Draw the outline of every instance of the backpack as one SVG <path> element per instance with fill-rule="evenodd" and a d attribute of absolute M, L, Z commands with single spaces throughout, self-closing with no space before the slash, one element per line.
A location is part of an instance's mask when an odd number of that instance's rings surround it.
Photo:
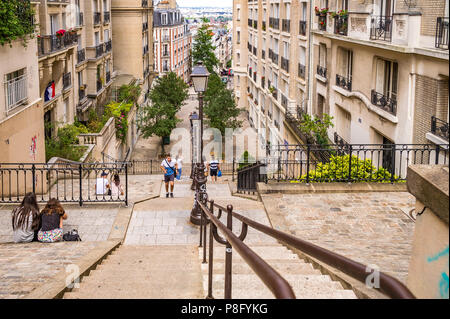
<path fill-rule="evenodd" d="M 79 235 L 77 230 L 75 229 L 72 230 L 63 235 L 63 240 L 66 241 L 81 241 L 81 239 Z"/>

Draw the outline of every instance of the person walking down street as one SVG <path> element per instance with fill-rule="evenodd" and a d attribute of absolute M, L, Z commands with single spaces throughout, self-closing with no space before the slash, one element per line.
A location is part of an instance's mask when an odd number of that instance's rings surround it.
<path fill-rule="evenodd" d="M 12 212 L 13 239 L 15 243 L 30 242 L 37 239 L 37 234 L 41 226 L 41 222 L 38 204 L 34 193 L 27 193 L 23 199 L 20 206 L 15 208 Z"/>
<path fill-rule="evenodd" d="M 208 168 L 210 172 L 212 182 L 213 181 L 217 181 L 217 175 L 220 168 L 219 161 L 214 158 L 208 163 Z"/>
<path fill-rule="evenodd" d="M 174 185 L 174 180 L 177 169 L 177 163 L 176 161 L 172 159 L 170 154 L 169 153 L 166 157 L 162 162 L 160 167 L 164 174 L 164 179 L 166 191 L 166 198 L 170 197 L 174 197 L 173 193 Z M 169 191 L 169 182 L 170 184 L 170 194 Z"/>
<path fill-rule="evenodd" d="M 41 242 L 55 242 L 63 240 L 63 220 L 67 219 L 67 214 L 57 199 L 53 198 L 48 201 L 45 207 L 41 212 L 42 226 L 38 234 L 38 240 Z"/>
<path fill-rule="evenodd" d="M 179 181 L 181 179 L 182 169 L 182 165 L 183 157 L 181 155 L 177 155 L 176 159 L 177 167 L 177 172 L 176 177 Z"/>

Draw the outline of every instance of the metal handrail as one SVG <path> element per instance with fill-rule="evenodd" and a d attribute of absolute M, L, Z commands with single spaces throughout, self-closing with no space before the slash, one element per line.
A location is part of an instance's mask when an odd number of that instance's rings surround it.
<path fill-rule="evenodd" d="M 234 248 L 255 273 L 271 291 L 277 299 L 295 299 L 295 295 L 292 288 L 286 280 L 272 267 L 252 250 L 239 238 L 232 232 L 230 223 L 227 223 L 228 227 L 223 224 L 200 200 L 199 205 L 202 211 L 209 219 L 208 221 L 214 225 L 214 227 L 218 228 L 225 237 L 227 244 Z M 231 297 L 231 286 L 230 284 L 229 289 L 230 290 L 225 292 Z M 200 224 L 205 228 L 203 230 L 206 230 L 206 222 Z M 232 207 L 230 204 L 227 209 L 232 212 Z M 212 207 L 214 207 L 214 203 L 212 202 Z M 210 245 L 213 243 L 210 239 Z M 204 247 L 206 247 L 206 243 L 204 243 Z"/>
<path fill-rule="evenodd" d="M 368 266 L 311 243 L 257 222 L 235 212 L 231 211 L 232 216 L 241 221 L 242 223 L 297 249 L 339 270 L 365 284 Z M 415 297 L 405 285 L 395 278 L 380 271 L 380 287 L 374 287 L 390 297 L 396 299 L 415 299 Z M 222 211 L 230 212 L 220 205 L 213 203 L 213 205 Z"/>

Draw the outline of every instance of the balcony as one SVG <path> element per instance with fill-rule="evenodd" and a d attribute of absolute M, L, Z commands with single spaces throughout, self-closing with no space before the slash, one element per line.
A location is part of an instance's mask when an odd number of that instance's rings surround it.
<path fill-rule="evenodd" d="M 266 31 L 266 21 L 262 21 L 262 31 Z"/>
<path fill-rule="evenodd" d="M 97 79 L 96 86 L 97 92 L 98 92 L 102 89 L 103 85 L 102 87 L 102 83 L 101 81 Z"/>
<path fill-rule="evenodd" d="M 261 50 L 261 56 L 264 61 L 265 58 L 265 50 Z"/>
<path fill-rule="evenodd" d="M 163 51 L 162 56 L 165 57 L 170 57 L 170 52 L 168 51 Z"/>
<path fill-rule="evenodd" d="M 112 40 L 108 40 L 110 41 L 105 42 L 105 53 L 108 52 L 110 52 L 112 49 Z"/>
<path fill-rule="evenodd" d="M 79 97 L 79 103 L 81 103 L 81 102 L 86 96 L 86 85 L 82 85 L 84 86 L 80 87 L 78 92 L 79 94 L 78 93 Z"/>
<path fill-rule="evenodd" d="M 261 78 L 261 86 L 263 90 L 265 87 L 265 78 L 263 75 Z"/>
<path fill-rule="evenodd" d="M 148 52 L 148 45 L 145 45 L 143 48 L 143 55 L 147 54 Z M 164 54 L 162 55 L 165 56 Z M 163 52 L 165 53 L 167 52 Z"/>
<path fill-rule="evenodd" d="M 253 51 L 252 49 L 253 55 L 255 55 L 256 57 L 257 53 L 257 49 L 254 45 L 253 47 Z"/>
<path fill-rule="evenodd" d="M 110 13 L 109 11 L 105 11 L 103 15 L 103 23 L 105 24 L 110 23 Z"/>
<path fill-rule="evenodd" d="M 78 35 L 75 33 L 71 33 L 67 32 L 62 36 L 50 35 L 42 36 L 38 37 L 38 51 L 40 56 L 51 54 L 77 44 L 78 39 Z"/>
<path fill-rule="evenodd" d="M 148 0 L 142 0 L 142 7 L 148 7 Z"/>
<path fill-rule="evenodd" d="M 301 20 L 300 22 L 299 20 L 299 34 L 303 36 L 306 36 L 306 21 Z"/>
<path fill-rule="evenodd" d="M 144 32 L 148 30 L 148 22 L 144 22 L 142 25 L 142 31 Z"/>
<path fill-rule="evenodd" d="M 347 77 L 346 77 L 336 74 L 336 85 L 340 87 L 349 91 L 352 91 L 352 81 L 351 76 Z"/>
<path fill-rule="evenodd" d="M 392 39 L 392 16 L 375 16 L 371 18 L 370 40 L 381 40 L 390 42 Z"/>
<path fill-rule="evenodd" d="M 431 133 L 444 139 L 449 142 L 449 123 L 446 122 L 433 116 L 431 118 Z"/>
<path fill-rule="evenodd" d="M 257 72 L 255 72 L 257 71 L 253 72 L 253 79 L 255 83 L 257 80 Z"/>
<path fill-rule="evenodd" d="M 371 103 L 385 111 L 386 111 L 396 116 L 396 112 L 397 102 L 395 98 L 386 96 L 383 94 L 379 93 L 372 89 L 371 94 Z"/>
<path fill-rule="evenodd" d="M 52 3 L 64 3 L 62 4 L 66 3 L 66 4 L 70 3 L 70 0 L 47 0 L 47 2 Z"/>
<path fill-rule="evenodd" d="M 317 67 L 317 74 L 325 78 L 326 78 L 327 74 L 327 68 L 319 65 Z"/>
<path fill-rule="evenodd" d="M 289 59 L 287 59 L 283 57 L 281 57 L 281 68 L 287 72 L 289 72 Z"/>
<path fill-rule="evenodd" d="M 251 27 L 252 27 L 252 19 L 248 19 L 248 26 Z"/>
<path fill-rule="evenodd" d="M 71 85 L 71 73 L 69 72 L 64 74 L 63 75 L 63 90 L 64 90 L 68 89 Z"/>
<path fill-rule="evenodd" d="M 106 74 L 106 83 L 109 83 L 111 79 L 111 75 L 110 71 L 107 71 Z"/>
<path fill-rule="evenodd" d="M 279 30 L 279 20 L 281 19 L 277 18 L 271 18 L 273 17 L 269 18 L 269 27 L 274 29 Z"/>
<path fill-rule="evenodd" d="M 101 22 L 101 13 L 99 12 L 94 12 L 93 15 L 93 24 L 95 25 L 99 25 Z"/>
<path fill-rule="evenodd" d="M 95 46 L 95 50 L 96 54 L 95 57 L 97 58 L 103 55 L 104 51 L 104 45 L 102 44 L 98 44 L 100 45 Z"/>
<path fill-rule="evenodd" d="M 290 32 L 290 20 L 288 19 L 282 19 L 282 31 L 285 32 Z"/>
<path fill-rule="evenodd" d="M 84 17 L 82 12 L 80 12 L 76 14 L 76 27 L 80 27 L 84 25 Z"/>
<path fill-rule="evenodd" d="M 281 96 L 281 105 L 286 109 L 287 107 L 288 101 L 286 97 L 286 95 L 285 97 L 282 93 Z"/>
<path fill-rule="evenodd" d="M 436 28 L 435 43 L 435 47 L 438 48 L 448 50 L 449 48 L 449 17 L 438 17 L 437 20 Z"/>
<path fill-rule="evenodd" d="M 257 24 L 258 26 L 257 20 L 253 20 L 253 28 L 256 29 L 257 29 Z"/>
<path fill-rule="evenodd" d="M 320 31 L 326 31 L 327 25 L 327 16 L 326 14 L 324 15 L 319 15 L 318 18 L 318 27 Z"/>
<path fill-rule="evenodd" d="M 348 15 L 345 15 L 341 16 L 337 15 L 334 19 L 334 32 L 335 34 L 347 36 L 348 30 Z"/>
<path fill-rule="evenodd" d="M 26 102 L 28 96 L 27 91 L 28 86 L 27 83 L 27 74 L 21 76 L 14 79 L 10 80 L 5 83 L 6 99 L 6 110 L 7 112 L 22 104 L 22 103 Z"/>
<path fill-rule="evenodd" d="M 298 75 L 300 78 L 305 79 L 306 71 L 306 66 L 300 63 L 298 65 Z"/>
<path fill-rule="evenodd" d="M 83 47 L 83 49 L 77 51 L 77 63 L 79 64 L 84 61 L 85 61 L 86 57 L 86 51 Z"/>

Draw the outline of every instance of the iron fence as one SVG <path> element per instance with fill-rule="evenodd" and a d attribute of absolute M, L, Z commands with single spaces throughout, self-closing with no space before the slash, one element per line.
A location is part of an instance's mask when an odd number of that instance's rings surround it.
<path fill-rule="evenodd" d="M 432 133 L 448 141 L 449 141 L 449 123 L 438 118 L 432 115 L 431 120 L 431 133 Z"/>
<path fill-rule="evenodd" d="M 388 41 L 390 42 L 392 38 L 392 16 L 373 16 L 371 19 L 370 40 L 381 40 Z"/>
<path fill-rule="evenodd" d="M 36 194 L 38 202 L 43 203 L 47 202 L 50 198 L 55 198 L 64 203 L 79 203 L 80 207 L 84 203 L 111 203 L 122 202 L 128 205 L 128 163 L 89 163 L 66 162 L 62 163 L 36 163 L 32 164 L 22 163 L 0 163 L 0 203 L 20 203 L 27 192 L 32 192 Z M 113 175 L 118 174 L 122 182 L 124 194 L 110 195 L 104 194 L 96 189 L 96 184 L 97 178 L 101 178 L 101 173 L 108 173 L 107 178 L 111 186 Z"/>
<path fill-rule="evenodd" d="M 438 17 L 437 19 L 436 26 L 435 43 L 435 47 L 448 50 L 449 48 L 449 17 Z"/>

